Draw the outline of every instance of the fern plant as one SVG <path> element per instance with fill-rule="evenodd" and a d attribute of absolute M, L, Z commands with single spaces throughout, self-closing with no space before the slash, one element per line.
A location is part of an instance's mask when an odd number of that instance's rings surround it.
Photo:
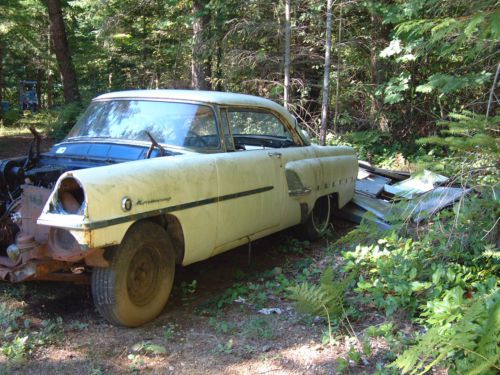
<path fill-rule="evenodd" d="M 439 363 L 449 362 L 451 371 L 461 374 L 493 374 L 500 370 L 500 293 L 497 289 L 492 295 L 469 302 L 462 318 L 457 322 L 446 329 L 439 327 L 432 328 L 419 338 L 418 343 L 405 351 L 393 362 L 392 366 L 397 367 L 405 374 L 423 374 Z"/>
<path fill-rule="evenodd" d="M 323 271 L 319 284 L 315 285 L 306 282 L 295 286 L 287 288 L 291 293 L 290 298 L 296 301 L 295 304 L 297 310 L 302 313 L 332 318 L 341 316 L 343 309 L 345 291 L 349 283 L 352 279 L 352 274 L 344 280 L 334 280 L 333 269 L 330 267 Z"/>

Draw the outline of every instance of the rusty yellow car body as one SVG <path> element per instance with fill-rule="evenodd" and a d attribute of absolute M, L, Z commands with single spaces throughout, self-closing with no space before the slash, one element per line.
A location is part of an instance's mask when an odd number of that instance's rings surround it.
<path fill-rule="evenodd" d="M 144 148 L 148 150 L 146 158 L 91 168 L 68 170 L 61 174 L 36 220 L 36 226 L 49 230 L 43 256 L 62 263 L 81 264 L 91 272 L 99 269 L 100 274 L 92 281 L 94 297 L 99 311 L 111 322 L 127 326 L 136 326 L 154 318 L 163 308 L 169 293 L 157 303 L 141 299 L 140 292 L 129 298 L 116 289 L 103 291 L 103 283 L 112 283 L 118 272 L 135 273 L 120 284 L 122 289 L 137 290 L 151 283 L 171 287 L 171 279 L 152 281 L 147 278 L 152 263 L 160 261 L 142 254 L 143 268 L 127 265 L 118 266 L 121 248 L 139 236 L 138 223 L 143 223 L 141 231 L 157 231 L 177 262 L 186 265 L 200 261 L 268 235 L 296 225 L 310 225 L 319 232 L 324 229 L 324 222 L 314 222 L 315 213 L 330 217 L 330 205 L 341 209 L 353 196 L 358 167 L 356 155 L 351 147 L 313 146 L 299 128 L 295 119 L 281 106 L 269 100 L 248 95 L 213 92 L 173 90 L 143 90 L 105 94 L 94 99 L 95 111 L 112 102 L 129 116 L 137 116 L 136 102 L 158 107 L 165 102 L 180 106 L 180 112 L 192 105 L 196 105 L 196 119 L 190 114 L 191 123 L 204 122 L 194 130 L 188 130 L 183 145 L 163 143 L 163 138 L 177 139 L 171 132 L 149 135 L 151 142 L 142 140 Z M 83 138 L 69 138 L 54 148 L 54 154 L 67 155 L 72 140 L 81 143 Z M 114 118 L 107 122 L 110 134 L 118 128 Z M 94 137 L 93 144 L 108 144 L 111 140 Z M 148 111 L 144 110 L 140 121 L 148 122 Z M 132 254 L 127 262 L 135 264 L 133 250 L 126 250 Z M 87 129 L 85 142 L 89 142 L 91 132 Z M 164 272 L 174 273 L 170 265 Z M 143 315 L 145 308 L 155 311 Z M 120 298 L 125 298 L 127 303 L 120 305 Z M 92 127 L 92 121 L 88 119 L 88 127 Z M 180 147 L 189 143 L 194 147 Z"/>

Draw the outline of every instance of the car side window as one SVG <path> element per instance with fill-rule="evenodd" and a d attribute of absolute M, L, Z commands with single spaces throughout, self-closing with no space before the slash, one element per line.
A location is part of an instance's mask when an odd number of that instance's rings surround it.
<path fill-rule="evenodd" d="M 224 136 L 225 146 L 226 144 L 226 149 L 229 151 L 234 151 L 235 149 L 234 143 L 231 134 L 229 127 L 229 123 L 227 117 L 227 112 L 225 111 L 221 111 L 221 123 Z"/>
<path fill-rule="evenodd" d="M 254 135 L 292 138 L 285 126 L 276 116 L 268 112 L 244 110 L 229 110 L 227 114 L 229 122 L 233 135 Z"/>
<path fill-rule="evenodd" d="M 220 147 L 219 141 L 219 137 L 217 133 L 217 127 L 212 109 L 208 107 L 199 106 L 195 117 L 186 121 L 183 128 L 186 132 L 185 135 L 184 146 L 189 147 L 196 147 L 210 149 L 215 149 Z"/>
<path fill-rule="evenodd" d="M 226 111 L 227 119 L 236 150 L 250 150 L 266 148 L 283 148 L 300 145 L 294 139 L 286 125 L 275 115 L 270 111 L 255 109 L 230 108 Z"/>

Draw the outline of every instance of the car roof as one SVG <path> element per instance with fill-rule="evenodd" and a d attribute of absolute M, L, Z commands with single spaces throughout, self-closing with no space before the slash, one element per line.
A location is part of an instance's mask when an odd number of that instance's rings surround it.
<path fill-rule="evenodd" d="M 258 107 L 268 108 L 278 112 L 293 124 L 294 120 L 293 116 L 280 105 L 277 103 L 268 99 L 250 95 L 235 93 L 213 91 L 191 90 L 177 90 L 161 89 L 159 90 L 132 90 L 107 93 L 94 98 L 94 100 L 127 99 L 147 99 L 168 100 L 168 99 L 199 102 L 222 105 Z"/>

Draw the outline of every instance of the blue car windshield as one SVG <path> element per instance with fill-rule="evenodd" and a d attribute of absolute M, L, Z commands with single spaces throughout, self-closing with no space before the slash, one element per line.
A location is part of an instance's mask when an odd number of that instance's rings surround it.
<path fill-rule="evenodd" d="M 215 116 L 211 107 L 204 105 L 185 103 L 142 100 L 111 100 L 93 102 L 77 122 L 66 138 L 67 141 L 76 140 L 80 138 L 108 138 L 147 142 L 151 141 L 147 134 L 148 131 L 156 141 L 162 144 L 186 148 L 205 149 L 219 149 L 220 145 Z"/>

